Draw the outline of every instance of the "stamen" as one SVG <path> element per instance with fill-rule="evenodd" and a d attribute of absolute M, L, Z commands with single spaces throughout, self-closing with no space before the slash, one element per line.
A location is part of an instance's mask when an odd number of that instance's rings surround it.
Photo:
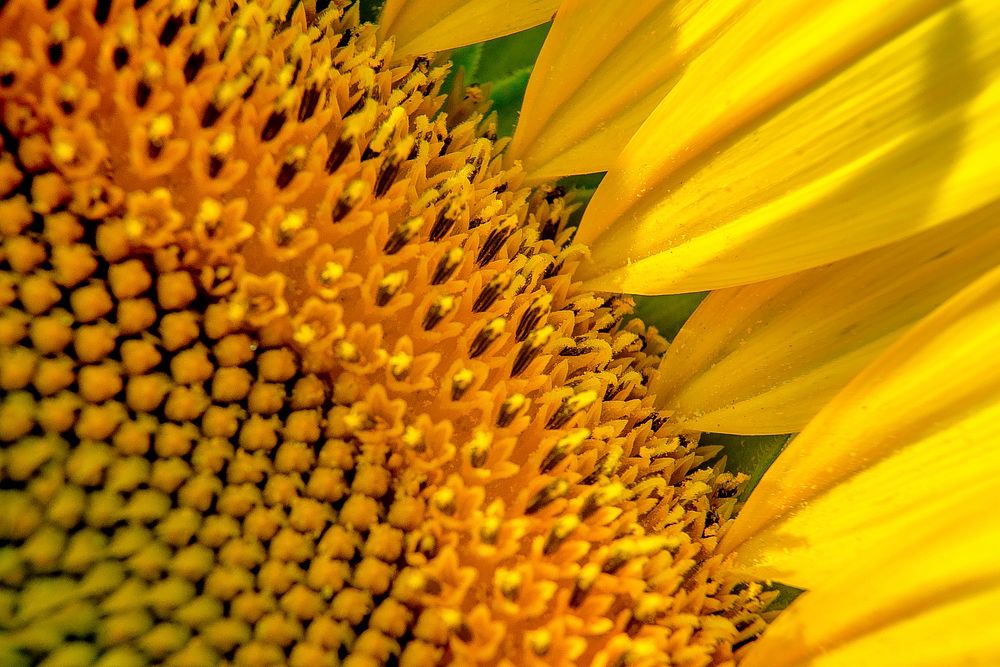
<path fill-rule="evenodd" d="M 555 331 L 554 327 L 548 325 L 532 332 L 519 349 L 516 355 L 511 371 L 510 376 L 515 377 L 522 373 L 540 352 L 547 343 Z"/>
<path fill-rule="evenodd" d="M 472 311 L 476 313 L 482 312 L 488 309 L 510 285 L 513 277 L 513 273 L 509 271 L 505 271 L 496 275 L 483 289 L 473 304 Z"/>
<path fill-rule="evenodd" d="M 475 358 L 483 354 L 494 341 L 502 335 L 506 327 L 506 319 L 501 317 L 489 321 L 479 332 L 470 347 L 469 354 L 470 358 Z"/>
<path fill-rule="evenodd" d="M 501 428 L 507 427 L 528 405 L 528 399 L 522 394 L 513 394 L 505 399 L 501 405 L 497 416 L 496 425 Z"/>

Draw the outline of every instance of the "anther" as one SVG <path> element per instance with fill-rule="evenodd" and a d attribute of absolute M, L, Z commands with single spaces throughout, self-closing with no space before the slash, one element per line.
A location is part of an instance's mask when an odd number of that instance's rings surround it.
<path fill-rule="evenodd" d="M 608 574 L 613 574 L 629 561 L 635 558 L 638 554 L 634 546 L 630 540 L 623 540 L 612 545 L 610 553 L 605 562 L 601 572 Z"/>
<path fill-rule="evenodd" d="M 536 655 L 540 657 L 546 656 L 551 648 L 553 639 L 552 633 L 548 630 L 543 628 L 535 631 L 531 631 L 527 633 L 527 638 L 528 644 L 532 651 Z"/>
<path fill-rule="evenodd" d="M 6 62 L 0 62 L 0 85 L 4 88 L 11 88 L 17 79 L 17 65 L 8 61 Z"/>
<path fill-rule="evenodd" d="M 523 341 L 531 332 L 535 330 L 545 316 L 549 313 L 551 306 L 552 298 L 551 294 L 547 293 L 535 299 L 529 307 L 523 314 L 519 322 L 515 335 L 515 340 L 519 342 Z"/>
<path fill-rule="evenodd" d="M 563 262 L 551 261 L 546 267 L 542 275 L 544 279 L 549 279 L 560 273 L 564 267 Z"/>
<path fill-rule="evenodd" d="M 423 433 L 418 428 L 411 426 L 407 426 L 404 431 L 401 437 L 401 441 L 403 445 L 417 453 L 425 452 L 426 446 Z"/>
<path fill-rule="evenodd" d="M 136 89 L 135 96 L 135 102 L 138 107 L 142 108 L 147 104 L 152 93 L 153 87 L 161 81 L 163 74 L 162 66 L 158 63 L 150 61 L 143 66 Z"/>
<path fill-rule="evenodd" d="M 401 381 L 405 380 L 408 376 L 412 366 L 413 356 L 404 352 L 400 352 L 390 357 L 388 361 L 388 367 L 389 371 L 396 380 Z"/>
<path fill-rule="evenodd" d="M 501 518 L 493 516 L 487 516 L 482 521 L 480 529 L 480 539 L 484 544 L 495 545 L 498 537 L 501 524 Z"/>
<path fill-rule="evenodd" d="M 565 400 L 549 419 L 545 427 L 547 429 L 556 429 L 561 427 L 572 417 L 579 412 L 584 410 L 589 407 L 596 401 L 598 397 L 596 392 L 592 390 L 586 390 L 570 397 Z"/>
<path fill-rule="evenodd" d="M 208 175 L 212 178 L 216 178 L 224 165 L 226 157 L 230 154 L 235 144 L 235 138 L 232 133 L 224 132 L 218 135 L 213 141 L 209 149 L 209 156 Z"/>
<path fill-rule="evenodd" d="M 558 215 L 548 217 L 542 225 L 539 234 L 540 240 L 554 241 L 558 232 L 561 219 Z"/>
<path fill-rule="evenodd" d="M 397 178 L 401 164 L 401 160 L 396 159 L 395 153 L 390 153 L 384 160 L 379 171 L 378 176 L 376 181 L 375 194 L 380 197 L 385 194 Z"/>
<path fill-rule="evenodd" d="M 116 70 L 120 70 L 128 64 L 129 58 L 129 50 L 124 46 L 117 46 L 112 52 L 112 63 Z"/>
<path fill-rule="evenodd" d="M 670 417 L 665 417 L 655 410 L 644 417 L 635 423 L 636 427 L 637 428 L 648 422 L 650 430 L 655 434 L 665 424 L 670 421 Z"/>
<path fill-rule="evenodd" d="M 355 103 L 348 108 L 346 112 L 344 112 L 343 117 L 346 118 L 352 115 L 362 109 L 369 101 L 373 101 L 368 97 L 364 94 L 362 94 Z"/>
<path fill-rule="evenodd" d="M 162 114 L 155 117 L 150 123 L 147 133 L 148 139 L 147 150 L 147 154 L 149 158 L 154 160 L 158 158 L 167 140 L 173 132 L 173 122 L 171 117 L 166 114 Z"/>
<path fill-rule="evenodd" d="M 356 179 L 347 184 L 340 196 L 337 203 L 334 208 L 332 217 L 334 222 L 336 222 L 343 218 L 362 202 L 366 196 L 368 191 L 368 186 L 367 182 L 361 179 Z"/>
<path fill-rule="evenodd" d="M 564 436 L 557 441 L 545 456 L 541 463 L 539 468 L 541 473 L 547 473 L 570 454 L 573 452 L 589 438 L 591 433 L 589 429 L 583 428 L 579 428 Z"/>
<path fill-rule="evenodd" d="M 385 306 L 402 287 L 406 283 L 407 274 L 406 270 L 387 274 L 380 282 L 377 289 L 375 299 L 376 305 L 380 307 Z"/>
<path fill-rule="evenodd" d="M 502 335 L 506 327 L 506 319 L 501 317 L 490 320 L 477 335 L 470 346 L 469 354 L 470 358 L 475 358 L 483 354 L 494 341 Z"/>
<path fill-rule="evenodd" d="M 483 266 L 494 259 L 496 255 L 513 233 L 518 224 L 518 217 L 512 215 L 503 220 L 497 227 L 490 231 L 477 256 L 476 261 L 479 266 Z"/>
<path fill-rule="evenodd" d="M 616 335 L 612 341 L 612 351 L 614 356 L 618 357 L 625 353 L 636 352 L 641 350 L 644 345 L 644 340 L 634 333 L 627 331 L 621 331 Z"/>
<path fill-rule="evenodd" d="M 94 17 L 96 22 L 101 25 L 105 24 L 110 14 L 111 4 L 111 0 L 97 0 L 94 9 Z"/>
<path fill-rule="evenodd" d="M 510 396 L 504 400 L 499 409 L 496 421 L 496 425 L 501 428 L 509 426 L 515 418 L 521 413 L 528 403 L 528 399 L 522 394 L 517 393 Z"/>
<path fill-rule="evenodd" d="M 514 602 L 519 598 L 523 582 L 523 575 L 518 571 L 501 568 L 496 571 L 496 580 L 501 594 L 509 601 Z"/>
<path fill-rule="evenodd" d="M 233 81 L 223 81 L 214 92 L 212 98 L 206 106 L 201 119 L 201 127 L 204 129 L 211 127 L 221 116 L 224 109 L 234 102 L 239 95 L 239 91 L 237 83 Z"/>
<path fill-rule="evenodd" d="M 452 401 L 459 401 L 465 394 L 472 385 L 475 379 L 475 375 L 471 370 L 463 368 L 456 372 L 451 379 L 451 397 Z"/>
<path fill-rule="evenodd" d="M 453 489 L 449 487 L 442 487 L 432 494 L 430 501 L 432 506 L 446 515 L 450 515 L 454 514 L 456 507 L 456 495 Z"/>
<path fill-rule="evenodd" d="M 338 169 L 349 154 L 354 141 L 345 134 L 338 139 L 331 150 L 325 164 L 325 169 L 328 174 L 332 174 Z"/>
<path fill-rule="evenodd" d="M 438 544 L 437 539 L 433 534 L 425 533 L 417 540 L 415 550 L 421 554 L 429 560 L 434 558 L 438 552 Z M 431 586 L 434 586 L 437 582 L 435 581 Z"/>
<path fill-rule="evenodd" d="M 248 100 L 253 94 L 259 82 L 269 68 L 269 62 L 266 56 L 258 55 L 253 58 L 245 69 L 245 73 L 243 77 L 245 84 L 241 94 L 242 100 Z M 290 108 L 290 104 L 294 95 L 289 91 L 278 98 L 277 107 L 283 109 L 282 113 L 286 113 Z"/>
<path fill-rule="evenodd" d="M 481 291 L 473 305 L 472 312 L 482 312 L 486 310 L 509 288 L 514 274 L 510 271 L 503 271 L 495 276 Z"/>
<path fill-rule="evenodd" d="M 275 138 L 282 128 L 287 119 L 286 111 L 282 110 L 274 110 L 265 123 L 260 136 L 262 141 L 267 142 Z"/>
<path fill-rule="evenodd" d="M 387 240 L 383 248 L 383 252 L 388 255 L 393 255 L 400 251 L 409 241 L 413 239 L 423 226 L 425 219 L 421 216 L 417 216 L 407 220 L 399 225 Z"/>
<path fill-rule="evenodd" d="M 429 239 L 435 242 L 439 241 L 447 235 L 452 229 L 464 210 L 465 206 L 464 202 L 459 199 L 453 199 L 449 203 L 442 207 L 432 227 L 429 235 Z"/>
<path fill-rule="evenodd" d="M 609 382 L 604 392 L 603 401 L 607 402 L 612 400 L 615 395 L 620 391 L 624 383 L 613 382 Z"/>
<path fill-rule="evenodd" d="M 336 358 L 343 362 L 350 363 L 357 363 L 360 359 L 360 352 L 356 345 L 346 340 L 339 340 L 334 344 L 333 353 Z"/>
<path fill-rule="evenodd" d="M 311 85 L 303 92 L 297 116 L 298 122 L 303 122 L 309 119 L 314 113 L 320 98 L 321 94 L 320 90 L 315 85 Z"/>
<path fill-rule="evenodd" d="M 442 256 L 437 265 L 430 281 L 431 285 L 439 285 L 449 280 L 461 264 L 464 257 L 464 252 L 459 246 L 451 249 Z"/>
<path fill-rule="evenodd" d="M 379 127 L 371 138 L 368 148 L 375 155 L 382 153 L 386 148 L 395 133 L 397 127 L 406 123 L 407 117 L 407 112 L 403 107 L 397 106 L 392 109 L 387 118 Z"/>
<path fill-rule="evenodd" d="M 183 68 L 183 72 L 186 83 L 191 83 L 200 71 L 204 64 L 205 60 L 205 52 L 200 50 L 191 52 L 188 57 Z"/>
<path fill-rule="evenodd" d="M 559 351 L 559 356 L 572 357 L 581 356 L 591 351 L 591 347 L 585 344 L 575 345 L 568 346 Z"/>
<path fill-rule="evenodd" d="M 450 295 L 444 295 L 439 297 L 430 305 L 422 323 L 424 331 L 430 331 L 446 316 L 456 309 L 457 303 L 457 299 Z"/>
<path fill-rule="evenodd" d="M 606 333 L 610 331 L 621 322 L 624 317 L 629 313 L 633 302 L 627 297 L 615 295 L 606 300 L 606 305 L 608 312 L 597 318 L 594 323 L 595 330 L 602 333 Z"/>
<path fill-rule="evenodd" d="M 461 641 L 465 643 L 471 643 L 474 637 L 468 625 L 463 622 L 455 626 L 453 630 L 454 636 Z"/>
<path fill-rule="evenodd" d="M 296 211 L 285 216 L 278 224 L 277 234 L 275 234 L 275 240 L 279 246 L 286 247 L 306 225 L 306 219 L 303 213 Z"/>
<path fill-rule="evenodd" d="M 552 481 L 535 494 L 527 504 L 524 512 L 529 515 L 536 513 L 557 499 L 563 497 L 567 494 L 569 487 L 568 483 L 564 480 L 560 478 Z"/>
<path fill-rule="evenodd" d="M 580 571 L 576 578 L 574 589 L 570 597 L 569 603 L 571 607 L 579 607 L 583 602 L 596 580 L 600 574 L 600 569 L 595 563 L 587 563 Z"/>
<path fill-rule="evenodd" d="M 65 42 L 69 37 L 69 26 L 64 19 L 52 24 L 49 35 L 49 44 L 47 52 L 49 61 L 53 66 L 57 65 L 61 62 L 64 55 L 64 46 Z"/>
<path fill-rule="evenodd" d="M 472 155 L 466 159 L 466 163 L 472 167 L 469 176 L 469 181 L 473 182 L 480 172 L 483 166 L 489 158 L 492 145 L 492 141 L 486 138 L 481 138 L 472 146 Z"/>
<path fill-rule="evenodd" d="M 622 446 L 614 445 L 604 454 L 597 461 L 592 472 L 583 479 L 580 483 L 583 485 L 592 485 L 602 480 L 605 480 L 615 473 L 619 466 L 624 452 Z"/>
<path fill-rule="evenodd" d="M 319 273 L 318 279 L 321 285 L 327 288 L 331 287 L 344 275 L 345 271 L 343 265 L 333 261 L 327 261 L 323 266 Z"/>
<path fill-rule="evenodd" d="M 474 434 L 472 439 L 468 445 L 469 459 L 471 466 L 475 468 L 482 468 L 486 463 L 490 451 L 491 441 L 491 437 L 487 431 L 477 430 Z"/>
<path fill-rule="evenodd" d="M 172 15 L 166 20 L 159 36 L 159 44 L 164 47 L 168 47 L 176 37 L 183 24 L 183 17 L 179 15 Z"/>
<path fill-rule="evenodd" d="M 553 554 L 580 524 L 580 520 L 571 514 L 557 519 L 550 531 L 543 547 L 543 555 L 549 555 Z"/>
<path fill-rule="evenodd" d="M 289 150 L 276 178 L 276 184 L 279 189 L 284 189 L 302 168 L 308 156 L 308 149 L 304 146 L 299 145 L 293 147 Z"/>
<path fill-rule="evenodd" d="M 566 188 L 560 184 L 552 187 L 545 188 L 546 191 L 544 197 L 545 201 L 550 204 L 566 195 Z"/>
<path fill-rule="evenodd" d="M 60 86 L 58 90 L 58 104 L 59 108 L 65 115 L 70 116 L 76 109 L 79 102 L 80 94 L 80 90 L 68 82 Z"/>
<path fill-rule="evenodd" d="M 511 370 L 510 377 L 515 377 L 525 370 L 528 366 L 540 352 L 555 332 L 555 328 L 550 325 L 546 326 L 532 332 L 522 344 L 517 353 Z"/>
<path fill-rule="evenodd" d="M 585 500 L 579 512 L 580 520 L 584 520 L 602 507 L 615 504 L 625 498 L 628 492 L 625 486 L 620 482 L 613 482 L 594 490 Z"/>

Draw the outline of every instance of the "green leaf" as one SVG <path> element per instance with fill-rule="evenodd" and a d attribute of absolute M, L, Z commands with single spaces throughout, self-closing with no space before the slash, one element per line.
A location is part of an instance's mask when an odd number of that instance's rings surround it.
<path fill-rule="evenodd" d="M 483 59 L 478 72 L 478 82 L 483 83 L 500 81 L 525 68 L 532 68 L 549 30 L 551 24 L 543 24 L 530 29 L 483 43 Z"/>
<path fill-rule="evenodd" d="M 512 134 L 523 100 L 527 84 L 530 77 L 531 67 L 524 67 L 504 77 L 493 82 L 490 94 L 493 104 L 492 108 L 498 115 L 498 135 L 505 136 Z"/>
<path fill-rule="evenodd" d="M 732 472 L 742 472 L 750 477 L 739 497 L 740 503 L 745 502 L 760 480 L 794 434 L 759 436 L 748 436 L 706 433 L 700 437 L 699 444 L 710 446 L 722 446 L 723 448 L 716 460 L 726 456 L 727 461 L 726 470 Z M 784 610 L 803 590 L 775 582 L 770 582 L 766 589 L 779 591 L 779 596 L 768 606 L 768 611 Z"/>
<path fill-rule="evenodd" d="M 595 191 L 605 176 L 605 172 L 598 173 L 568 176 L 559 180 L 558 183 L 568 189 L 574 189 Z"/>
<path fill-rule="evenodd" d="M 703 299 L 707 296 L 708 292 L 698 292 L 685 294 L 654 296 L 635 296 L 636 306 L 634 316 L 651 325 L 656 326 L 660 334 L 671 342 L 678 332 Z"/>
<path fill-rule="evenodd" d="M 360 0 L 360 14 L 362 22 L 376 22 L 385 0 Z"/>
<path fill-rule="evenodd" d="M 484 48 L 482 43 L 456 49 L 452 52 L 451 57 L 453 65 L 445 84 L 442 90 L 450 90 L 452 81 L 454 77 L 460 69 L 465 72 L 464 79 L 467 84 L 477 80 L 477 76 Z"/>
<path fill-rule="evenodd" d="M 724 447 L 718 458 L 727 457 L 727 470 L 733 472 L 742 472 L 748 474 L 750 479 L 740 496 L 740 501 L 745 501 L 792 436 L 788 434 L 760 436 L 730 435 L 725 434 L 706 433 L 701 436 L 699 444 Z"/>
<path fill-rule="evenodd" d="M 771 582 L 767 589 L 770 590 L 777 590 L 779 593 L 778 597 L 768 606 L 767 611 L 778 611 L 783 610 L 789 606 L 804 590 L 789 586 L 776 582 Z"/>
<path fill-rule="evenodd" d="M 458 71 L 464 69 L 464 85 L 489 86 L 492 109 L 498 113 L 498 135 L 508 135 L 512 133 L 518 116 L 532 68 L 550 26 L 545 24 L 522 32 L 481 43 L 455 49 L 451 53 L 452 69 L 442 87 L 442 91 L 450 91 Z"/>

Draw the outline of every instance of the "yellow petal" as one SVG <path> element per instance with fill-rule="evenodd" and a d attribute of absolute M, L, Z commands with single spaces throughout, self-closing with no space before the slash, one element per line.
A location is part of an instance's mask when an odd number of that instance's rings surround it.
<path fill-rule="evenodd" d="M 443 50 L 475 43 L 520 31 L 550 20 L 560 4 L 559 0 L 387 0 L 379 19 L 379 35 L 382 40 L 392 35 L 396 40 L 395 55 L 409 55 Z"/>
<path fill-rule="evenodd" d="M 592 260 L 577 271 L 587 287 L 647 294 L 715 289 L 764 280 L 822 265 L 910 236 L 977 209 L 996 198 L 1000 186 L 1000 4 L 994 0 L 904 0 L 893 2 L 782 0 L 755 4 L 686 69 L 681 79 L 635 135 L 590 202 L 576 238 L 592 246 Z"/>
<path fill-rule="evenodd" d="M 672 420 L 687 429 L 724 433 L 771 434 L 798 432 L 849 381 L 908 328 L 984 272 L 1000 264 L 1000 205 L 995 204 L 951 224 L 940 226 L 897 243 L 826 266 L 756 284 L 711 293 L 682 328 L 660 365 L 660 379 L 654 390 L 662 407 L 672 412 Z"/>
<path fill-rule="evenodd" d="M 997 514 L 990 501 L 1000 493 L 1000 292 L 1000 269 L 994 269 L 924 319 L 856 378 L 792 442 L 769 469 L 723 540 L 723 551 L 736 550 L 735 571 L 747 576 L 779 580 L 806 589 L 818 588 L 837 575 L 864 568 L 887 552 L 925 549 L 937 531 L 979 534 L 985 513 Z M 1000 543 L 999 529 L 990 538 Z"/>
<path fill-rule="evenodd" d="M 995 511 L 978 530 L 958 535 L 948 530 L 931 534 L 920 549 L 893 553 L 887 558 L 880 558 L 862 571 L 840 576 L 797 598 L 749 649 L 740 663 L 742 667 L 790 667 L 807 664 L 813 667 L 852 667 L 864 665 L 883 667 L 941 667 L 1000 664 L 1000 625 L 995 620 L 1000 598 L 1000 540 Z"/>
<path fill-rule="evenodd" d="M 531 75 L 508 158 L 521 160 L 531 179 L 540 180 L 607 170 L 625 143 L 676 82 L 685 65 L 708 46 L 728 19 L 746 4 L 745 0 L 633 0 L 625 11 L 620 4 L 603 0 L 567 0 L 560 8 Z"/>

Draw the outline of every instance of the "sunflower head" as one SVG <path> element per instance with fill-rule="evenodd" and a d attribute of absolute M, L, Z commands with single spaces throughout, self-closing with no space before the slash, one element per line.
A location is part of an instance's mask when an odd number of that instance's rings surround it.
<path fill-rule="evenodd" d="M 561 188 L 525 186 L 520 167 L 503 167 L 493 118 L 482 116 L 476 90 L 440 91 L 447 65 L 422 57 L 393 58 L 393 44 L 359 21 L 356 5 L 148 2 L 13 1 L 0 12 L 2 290 L 0 558 L 0 656 L 15 662 L 194 665 L 227 660 L 242 664 L 490 664 L 701 665 L 732 660 L 734 646 L 761 631 L 760 613 L 772 596 L 732 578 L 715 547 L 743 479 L 706 464 L 715 451 L 669 429 L 646 390 L 666 345 L 654 330 L 625 319 L 631 300 L 584 290 L 569 277 L 584 252 L 567 221 L 576 204 Z"/>

